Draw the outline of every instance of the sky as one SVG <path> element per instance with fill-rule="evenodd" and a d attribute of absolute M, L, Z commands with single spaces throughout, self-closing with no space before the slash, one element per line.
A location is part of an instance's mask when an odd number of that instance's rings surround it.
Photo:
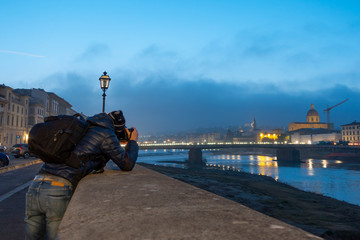
<path fill-rule="evenodd" d="M 111 78 L 110 86 L 106 93 L 106 111 L 123 109 L 128 127 L 135 126 L 141 134 L 152 134 L 164 132 L 178 132 L 199 128 L 240 126 L 252 122 L 255 117 L 259 128 L 287 128 L 289 122 L 306 122 L 306 114 L 312 103 L 319 113 L 321 122 L 327 122 L 324 110 L 348 98 L 348 101 L 330 110 L 330 119 L 336 128 L 360 119 L 360 1 L 338 0 L 251 0 L 233 1 L 191 0 L 173 1 L 167 0 L 137 1 L 111 0 L 95 1 L 91 0 L 83 1 L 14 0 L 0 2 L 0 83 L 15 88 L 39 88 L 55 93 L 69 102 L 75 110 L 90 116 L 102 111 L 102 92 L 98 79 L 105 70 Z"/>

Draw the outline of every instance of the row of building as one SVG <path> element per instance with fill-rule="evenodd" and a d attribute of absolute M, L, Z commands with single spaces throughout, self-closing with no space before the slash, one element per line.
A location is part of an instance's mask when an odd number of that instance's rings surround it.
<path fill-rule="evenodd" d="M 334 127 L 332 123 L 328 123 L 320 122 L 320 117 L 318 113 L 313 104 L 311 104 L 310 110 L 308 110 L 306 117 L 306 122 L 291 122 L 288 126 L 288 131 L 289 141 L 292 143 L 334 143 L 345 142 L 351 145 L 360 145 L 360 123 L 355 121 L 347 124 L 341 125 L 341 131 L 334 130 Z"/>
<path fill-rule="evenodd" d="M 8 148 L 19 143 L 26 143 L 28 139 L 28 133 L 32 126 L 40 122 L 44 122 L 44 118 L 48 116 L 64 114 L 68 115 L 77 113 L 72 109 L 72 105 L 65 100 L 54 93 L 46 91 L 42 89 L 14 89 L 3 84 L 0 87 L 0 146 L 4 146 Z"/>
<path fill-rule="evenodd" d="M 360 123 L 355 121 L 347 124 L 341 125 L 341 131 L 335 131 L 332 123 L 324 123 L 320 122 L 320 117 L 313 104 L 311 104 L 311 108 L 307 113 L 306 122 L 293 122 L 289 124 L 288 129 L 291 136 L 291 142 L 296 143 L 308 143 L 331 142 L 335 143 L 338 142 L 347 142 L 351 145 L 360 145 Z"/>
<path fill-rule="evenodd" d="M 154 137 L 148 138 L 160 142 L 173 142 L 173 141 L 209 143 L 210 142 L 283 142 L 299 144 L 325 144 L 336 143 L 354 145 L 360 145 L 360 123 L 355 121 L 341 126 L 341 131 L 335 130 L 332 123 L 328 123 L 320 122 L 320 116 L 312 103 L 307 113 L 305 122 L 292 122 L 288 124 L 288 129 L 258 129 L 255 118 L 248 126 L 229 129 L 226 132 L 222 131 L 215 131 L 204 133 L 196 133 L 171 136 Z M 143 140 L 148 142 L 148 139 Z"/>

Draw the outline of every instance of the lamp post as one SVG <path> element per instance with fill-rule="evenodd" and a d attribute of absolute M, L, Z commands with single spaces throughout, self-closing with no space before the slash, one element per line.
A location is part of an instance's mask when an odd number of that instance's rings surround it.
<path fill-rule="evenodd" d="M 100 82 L 101 89 L 103 90 L 103 110 L 101 111 L 105 112 L 105 98 L 106 96 L 105 91 L 108 89 L 111 78 L 108 76 L 106 71 L 102 73 L 104 74 L 99 78 Z"/>

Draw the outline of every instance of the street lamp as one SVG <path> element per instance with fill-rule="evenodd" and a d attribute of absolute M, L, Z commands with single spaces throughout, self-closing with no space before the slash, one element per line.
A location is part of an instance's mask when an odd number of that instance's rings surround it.
<path fill-rule="evenodd" d="M 108 76 L 106 71 L 102 73 L 104 74 L 99 78 L 100 82 L 101 89 L 103 90 L 103 112 L 105 112 L 105 98 L 106 96 L 105 91 L 108 89 L 111 78 Z"/>

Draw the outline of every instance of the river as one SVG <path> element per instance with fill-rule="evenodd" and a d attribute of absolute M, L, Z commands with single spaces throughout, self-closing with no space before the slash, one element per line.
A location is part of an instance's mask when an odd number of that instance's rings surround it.
<path fill-rule="evenodd" d="M 230 153 L 228 154 L 223 151 L 209 151 L 203 150 L 203 158 L 206 162 L 205 168 L 216 168 L 225 171 L 240 171 L 269 176 L 278 181 L 285 183 L 302 190 L 313 192 L 358 205 L 360 206 L 360 158 L 358 163 L 349 163 L 338 160 L 310 159 L 306 159 L 299 163 L 278 163 L 275 157 L 269 156 Z M 172 150 L 140 150 L 139 155 L 138 162 L 142 162 L 147 163 L 165 166 L 184 168 L 188 167 L 185 161 L 188 159 L 188 150 L 174 149 Z"/>

